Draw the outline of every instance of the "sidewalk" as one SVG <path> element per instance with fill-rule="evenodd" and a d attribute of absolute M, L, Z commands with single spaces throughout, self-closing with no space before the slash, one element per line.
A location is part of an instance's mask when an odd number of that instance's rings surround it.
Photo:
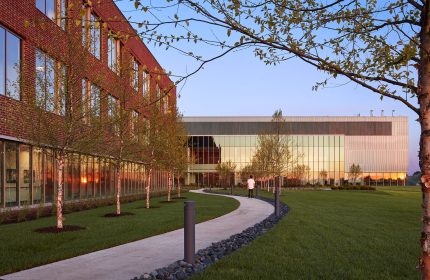
<path fill-rule="evenodd" d="M 41 266 L 11 274 L 0 276 L 0 279 L 11 280 L 19 279 L 26 280 L 43 280 L 47 279 L 66 280 L 84 280 L 91 279 L 128 280 L 132 278 L 165 266 L 183 258 L 183 228 L 174 231 L 99 251 Z M 227 238 L 261 221 L 273 213 L 273 206 L 261 200 L 234 196 L 240 203 L 239 208 L 228 214 L 196 225 L 196 251 L 210 246 L 213 242 L 217 242 Z M 193 192 L 204 193 L 199 190 Z"/>

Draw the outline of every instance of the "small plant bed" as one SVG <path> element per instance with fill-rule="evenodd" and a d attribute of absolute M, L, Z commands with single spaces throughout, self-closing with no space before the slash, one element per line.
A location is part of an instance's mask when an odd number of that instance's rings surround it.
<path fill-rule="evenodd" d="M 148 210 L 153 209 L 157 209 L 162 207 L 159 205 L 150 205 L 150 207 L 148 208 L 145 206 L 141 206 L 134 208 L 137 209 L 146 209 Z"/>
<path fill-rule="evenodd" d="M 39 228 L 34 230 L 34 232 L 43 233 L 55 233 L 72 232 L 78 231 L 86 229 L 87 228 L 75 225 L 64 225 L 62 229 L 58 229 L 58 228 L 54 226 L 48 227 Z"/>
<path fill-rule="evenodd" d="M 332 190 L 355 190 L 353 191 L 360 190 L 364 190 L 369 191 L 367 190 L 374 191 L 376 190 L 376 187 L 372 186 L 356 186 L 348 185 L 344 185 L 342 186 L 334 186 L 328 187 Z"/>
<path fill-rule="evenodd" d="M 108 213 L 104 215 L 103 216 L 103 217 L 110 218 L 114 218 L 126 216 L 130 216 L 135 215 L 134 213 L 130 212 L 122 212 L 118 215 L 117 213 Z"/>
<path fill-rule="evenodd" d="M 169 200 L 162 200 L 164 201 L 160 201 L 160 203 L 175 203 L 177 202 L 173 200 L 167 201 Z"/>
<path fill-rule="evenodd" d="M 102 217 L 107 213 L 115 212 L 115 206 L 108 206 L 64 215 L 64 225 L 78 225 L 87 229 L 63 234 L 35 234 L 34 229 L 56 226 L 56 217 L 52 216 L 22 223 L 9 224 L 0 226 L 0 275 L 2 275 L 56 261 L 69 258 L 87 253 L 116 246 L 178 229 L 183 227 L 183 203 L 162 204 L 159 202 L 167 197 L 151 198 L 151 205 L 159 208 L 153 208 L 148 211 L 144 208 L 146 201 L 142 200 L 124 204 L 120 207 L 122 212 L 131 212 L 136 214 L 124 218 L 110 219 Z M 196 223 L 198 223 L 221 216 L 234 210 L 239 206 L 239 202 L 232 198 L 189 193 L 187 197 L 196 202 Z"/>

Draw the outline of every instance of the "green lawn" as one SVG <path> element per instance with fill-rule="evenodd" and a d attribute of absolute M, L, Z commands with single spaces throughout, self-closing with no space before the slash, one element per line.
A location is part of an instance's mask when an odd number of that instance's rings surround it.
<path fill-rule="evenodd" d="M 184 200 L 175 200 L 175 203 L 161 203 L 166 197 L 152 199 L 150 204 L 158 208 L 145 209 L 141 207 L 145 205 L 145 201 L 138 201 L 122 205 L 121 212 L 131 212 L 136 215 L 114 218 L 106 218 L 102 215 L 114 212 L 115 206 L 104 207 L 65 215 L 65 224 L 84 226 L 86 230 L 56 234 L 44 234 L 33 232 L 34 229 L 55 225 L 55 216 L 16 224 L 0 225 L 0 275 L 59 260 L 106 248 L 166 232 L 183 227 L 183 210 Z M 200 222 L 220 216 L 234 210 L 239 206 L 239 202 L 231 198 L 203 195 L 188 193 L 183 193 L 187 198 L 196 201 L 196 221 Z"/>
<path fill-rule="evenodd" d="M 281 200 L 290 206 L 291 210 L 276 227 L 247 246 L 216 263 L 204 272 L 191 279 L 195 279 L 315 279 L 420 279 L 416 267 L 420 253 L 419 247 L 421 208 L 421 195 L 418 187 L 401 188 L 395 187 L 386 187 L 373 191 L 283 191 Z M 274 195 L 262 192 L 270 197 Z"/>

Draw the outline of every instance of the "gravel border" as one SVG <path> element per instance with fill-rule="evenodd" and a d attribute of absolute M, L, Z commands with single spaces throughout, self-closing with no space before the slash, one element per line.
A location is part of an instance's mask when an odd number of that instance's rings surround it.
<path fill-rule="evenodd" d="M 232 235 L 227 239 L 214 243 L 210 246 L 204 249 L 199 250 L 196 254 L 196 260 L 194 264 L 189 264 L 182 260 L 179 260 L 165 267 L 160 268 L 153 271 L 131 279 L 132 280 L 183 280 L 193 275 L 202 271 L 209 266 L 225 256 L 226 256 L 248 244 L 259 236 L 265 233 L 274 226 L 288 213 L 289 209 L 287 205 L 281 202 L 280 205 L 280 215 L 276 216 L 272 214 L 262 221 L 246 229 L 240 233 Z M 274 200 L 261 197 L 256 198 L 262 200 L 274 205 Z M 217 192 L 210 192 L 206 190 L 204 192 L 213 193 Z"/>

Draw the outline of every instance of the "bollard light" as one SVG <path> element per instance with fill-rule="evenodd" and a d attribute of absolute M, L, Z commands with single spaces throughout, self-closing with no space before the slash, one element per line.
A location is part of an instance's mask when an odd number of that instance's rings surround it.
<path fill-rule="evenodd" d="M 184 261 L 188 263 L 193 264 L 195 260 L 195 201 L 185 201 L 184 204 Z"/>

